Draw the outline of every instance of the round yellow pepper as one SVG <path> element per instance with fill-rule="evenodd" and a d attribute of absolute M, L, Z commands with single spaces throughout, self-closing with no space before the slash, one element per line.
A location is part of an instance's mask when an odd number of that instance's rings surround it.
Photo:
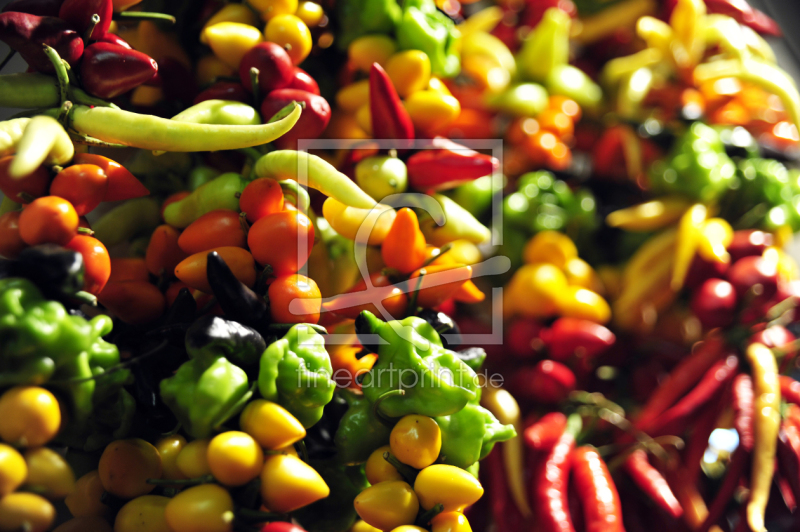
<path fill-rule="evenodd" d="M 577 248 L 571 239 L 564 234 L 557 231 L 540 231 L 531 239 L 527 243 L 523 251 L 523 258 L 525 262 L 529 264 L 542 263 L 550 263 L 562 269 L 564 269 L 568 261 L 578 256 Z"/>
<path fill-rule="evenodd" d="M 422 508 L 428 510 L 439 504 L 443 504 L 443 512 L 459 511 L 478 501 L 484 492 L 483 488 L 476 478 L 463 469 L 454 466 L 443 464 L 436 464 L 425 468 L 418 474 L 414 486 L 414 490 L 418 497 Z"/>
<path fill-rule="evenodd" d="M 421 90 L 413 93 L 403 102 L 415 127 L 431 134 L 447 126 L 459 116 L 461 109 L 459 101 L 454 97 L 439 92 L 427 90 Z"/>
<path fill-rule="evenodd" d="M 431 73 L 431 67 L 430 60 L 424 52 L 416 50 L 409 50 L 396 53 L 390 57 L 386 65 L 386 71 L 399 95 L 405 98 L 417 91 L 425 89 L 429 82 Z"/>
<path fill-rule="evenodd" d="M 256 14 L 248 7 L 244 4 L 229 3 L 225 5 L 206 22 L 203 29 L 210 26 L 223 22 L 235 22 L 255 26 L 258 22 Z M 205 44 L 207 43 L 205 37 L 201 31 L 200 41 Z"/>
<path fill-rule="evenodd" d="M 380 66 L 385 66 L 388 60 L 396 50 L 396 44 L 392 39 L 384 35 L 367 35 L 356 39 L 348 46 L 348 55 L 350 63 L 363 72 L 369 72 L 373 63 L 377 62 Z"/>
<path fill-rule="evenodd" d="M 253 0 L 249 2 L 260 14 L 262 20 L 266 22 L 277 16 L 284 15 L 291 15 L 295 14 L 298 8 L 298 0 Z"/>
<path fill-rule="evenodd" d="M 417 495 L 410 485 L 403 481 L 385 481 L 374 485 L 361 492 L 354 500 L 354 507 L 359 516 L 367 523 L 381 530 L 392 530 L 400 526 L 412 524 L 416 519 L 419 508 L 419 501 Z"/>
<path fill-rule="evenodd" d="M 298 65 L 308 56 L 312 48 L 313 42 L 309 29 L 301 19 L 292 14 L 283 14 L 272 17 L 266 25 L 265 31 L 266 41 L 275 42 L 286 49 L 289 56 L 292 60 L 293 64 Z"/>
<path fill-rule="evenodd" d="M 584 319 L 602 324 L 606 323 L 610 320 L 611 314 L 611 309 L 607 302 L 597 293 L 578 286 L 569 286 L 558 295 L 557 302 L 559 313 L 563 316 Z"/>
<path fill-rule="evenodd" d="M 392 451 L 389 445 L 385 445 L 372 452 L 365 465 L 365 471 L 367 479 L 373 485 L 386 481 L 395 480 L 403 480 L 402 476 L 393 465 L 388 462 L 384 457 L 384 453 Z"/>
<path fill-rule="evenodd" d="M 434 518 L 431 522 L 431 532 L 472 532 L 469 522 L 464 514 L 459 512 L 443 512 L 434 517 Z"/>
<path fill-rule="evenodd" d="M 401 462 L 417 469 L 422 469 L 434 463 L 438 456 L 441 449 L 441 431 L 436 421 L 427 416 L 419 415 L 405 415 L 394 427 L 390 435 L 390 444 L 393 455 Z"/>
<path fill-rule="evenodd" d="M 216 56 L 233 69 L 237 70 L 244 55 L 254 46 L 263 40 L 261 32 L 255 27 L 245 24 L 234 22 L 222 22 L 211 26 L 204 28 L 201 34 L 201 40 L 207 42 Z"/>
<path fill-rule="evenodd" d="M 315 27 L 321 22 L 324 16 L 324 10 L 320 4 L 310 1 L 303 1 L 299 3 L 295 15 L 299 18 L 310 28 Z"/>

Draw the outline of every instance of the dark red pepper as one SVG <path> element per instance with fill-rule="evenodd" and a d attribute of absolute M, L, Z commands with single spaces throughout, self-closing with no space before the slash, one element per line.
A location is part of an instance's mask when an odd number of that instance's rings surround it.
<path fill-rule="evenodd" d="M 520 511 L 512 498 L 505 475 L 505 471 L 502 454 L 499 445 L 485 459 L 485 465 L 483 469 L 488 477 L 487 490 L 489 495 L 491 512 L 497 529 L 509 532 L 526 532 L 530 531 L 530 525 Z"/>
<path fill-rule="evenodd" d="M 193 103 L 196 104 L 207 100 L 216 99 L 221 100 L 236 101 L 247 104 L 250 104 L 252 100 L 250 93 L 238 82 L 220 81 L 215 83 L 198 94 L 195 98 Z"/>
<path fill-rule="evenodd" d="M 746 256 L 761 256 L 768 247 L 773 245 L 773 235 L 769 233 L 757 230 L 738 230 L 734 232 L 732 242 L 727 248 L 733 263 Z"/>
<path fill-rule="evenodd" d="M 647 454 L 643 449 L 638 449 L 630 454 L 624 463 L 625 470 L 640 489 L 654 502 L 674 518 L 680 518 L 683 513 L 683 509 L 663 476 L 648 460 Z"/>
<path fill-rule="evenodd" d="M 620 499 L 616 487 L 605 463 L 595 448 L 586 446 L 576 449 L 572 454 L 573 479 L 583 508 L 586 532 L 624 532 Z"/>
<path fill-rule="evenodd" d="M 380 139 L 414 140 L 415 136 L 414 127 L 410 117 L 398 95 L 387 73 L 378 63 L 372 63 L 369 80 L 370 90 L 370 108 L 373 138 Z"/>
<path fill-rule="evenodd" d="M 750 454 L 740 447 L 732 455 L 726 473 L 725 477 L 711 505 L 708 509 L 708 514 L 705 520 L 698 530 L 698 532 L 706 532 L 713 526 L 717 524 L 724 514 L 739 484 L 741 478 L 745 475 L 748 468 Z"/>
<path fill-rule="evenodd" d="M 109 32 L 107 32 L 101 37 L 96 41 L 117 45 L 129 49 L 133 49 L 128 42 L 123 39 L 117 35 Z"/>
<path fill-rule="evenodd" d="M 293 77 L 286 88 L 302 90 L 318 95 L 321 95 L 319 87 L 315 79 L 304 70 L 298 67 L 294 67 Z"/>
<path fill-rule="evenodd" d="M 557 442 L 566 429 L 567 423 L 567 418 L 562 412 L 550 412 L 525 429 L 523 438 L 527 447 L 535 451 L 550 451 Z"/>
<path fill-rule="evenodd" d="M 294 67 L 291 59 L 283 47 L 273 42 L 263 42 L 254 46 L 244 55 L 239 68 L 239 76 L 242 84 L 247 90 L 252 92 L 251 68 L 259 69 L 258 84 L 262 96 L 271 91 L 288 87 L 294 75 Z"/>
<path fill-rule="evenodd" d="M 539 320 L 532 318 L 517 318 L 507 326 L 507 333 L 503 344 L 511 354 L 520 359 L 528 359 L 535 358 L 542 349 L 543 343 L 540 337 L 543 327 Z"/>
<path fill-rule="evenodd" d="M 588 365 L 592 360 L 606 352 L 616 341 L 615 335 L 607 328 L 599 324 L 583 319 L 568 317 L 563 317 L 556 320 L 549 328 L 542 331 L 541 338 L 547 348 L 549 356 L 556 360 L 563 362 L 574 356 L 578 357 L 584 365 Z"/>
<path fill-rule="evenodd" d="M 754 444 L 754 430 L 753 426 L 754 416 L 754 395 L 752 379 L 748 374 L 739 374 L 734 380 L 732 388 L 733 396 L 734 418 L 734 426 L 739 436 L 739 445 L 746 451 L 751 452 Z"/>
<path fill-rule="evenodd" d="M 263 121 L 267 121 L 275 114 L 293 101 L 306 104 L 298 121 L 290 131 L 275 141 L 276 146 L 282 149 L 297 149 L 297 140 L 302 139 L 317 139 L 327 126 L 331 115 L 331 109 L 326 99 L 313 93 L 294 89 L 279 89 L 270 92 L 261 104 L 261 115 Z"/>
<path fill-rule="evenodd" d="M 2 8 L 2 12 L 18 12 L 31 14 L 39 16 L 43 16 L 58 17 L 60 8 L 65 0 L 13 0 Z"/>
<path fill-rule="evenodd" d="M 508 385 L 509 390 L 518 398 L 530 400 L 541 403 L 553 404 L 566 400 L 569 395 L 576 387 L 576 378 L 572 370 L 563 364 L 550 360 L 544 360 L 531 367 L 524 367 L 517 370 L 510 379 Z"/>
<path fill-rule="evenodd" d="M 659 417 L 650 425 L 641 426 L 640 429 L 653 436 L 682 433 L 698 413 L 720 396 L 720 392 L 730 383 L 738 371 L 739 361 L 737 356 L 732 355 L 717 363 L 705 372 L 697 386 L 684 396 L 681 400 Z"/>
<path fill-rule="evenodd" d="M 581 427 L 581 418 L 576 414 L 572 414 L 568 420 L 566 429 L 554 447 L 547 453 L 546 458 L 536 465 L 532 474 L 530 494 L 532 506 L 539 531 L 544 532 L 574 532 L 575 530 L 569 511 L 568 494 L 568 484 L 570 469 L 573 461 L 571 456 L 575 445 L 575 439 Z"/>
<path fill-rule="evenodd" d="M 796 425 L 789 421 L 784 421 L 779 432 L 777 447 L 777 452 L 779 468 L 791 487 L 797 501 L 800 496 L 800 431 Z"/>
<path fill-rule="evenodd" d="M 69 23 L 74 27 L 83 35 L 92 26 L 92 18 L 95 13 L 101 18 L 94 28 L 89 39 L 92 40 L 100 39 L 108 30 L 112 21 L 113 9 L 113 4 L 112 0 L 65 0 L 59 11 L 59 17 Z"/>
<path fill-rule="evenodd" d="M 89 93 L 99 97 L 108 99 L 125 93 L 151 79 L 158 70 L 158 66 L 154 60 L 145 54 L 113 44 L 102 42 L 98 42 L 86 48 L 80 71 L 83 88 Z"/>
<path fill-rule="evenodd" d="M 725 387 L 715 400 L 708 405 L 694 423 L 683 452 L 683 461 L 685 465 L 682 478 L 696 490 L 696 484 L 701 471 L 702 459 L 708 447 L 708 442 L 712 432 L 717 428 L 717 423 L 722 412 L 731 403 L 731 392 L 730 387 Z M 688 511 L 686 505 L 676 491 L 676 496 L 682 501 L 685 511 Z M 676 487 L 671 484 L 674 490 Z"/>
<path fill-rule="evenodd" d="M 431 141 L 432 149 L 424 149 L 411 156 L 407 161 L 408 177 L 410 187 L 417 190 L 426 191 L 432 190 L 438 191 L 451 189 L 479 178 L 494 173 L 499 167 L 499 161 L 494 157 L 474 151 L 450 140 L 442 137 L 436 137 Z"/>
<path fill-rule="evenodd" d="M 781 394 L 782 399 L 788 402 L 796 405 L 800 405 L 800 383 L 791 377 L 782 375 L 779 378 Z"/>
<path fill-rule="evenodd" d="M 79 34 L 74 30 L 70 24 L 58 18 L 15 12 L 0 13 L 0 40 L 19 53 L 27 63 L 37 71 L 47 73 L 55 73 L 54 67 L 42 48 L 44 44 L 54 48 L 61 58 L 71 65 L 75 64 L 81 57 L 84 51 L 84 43 Z"/>

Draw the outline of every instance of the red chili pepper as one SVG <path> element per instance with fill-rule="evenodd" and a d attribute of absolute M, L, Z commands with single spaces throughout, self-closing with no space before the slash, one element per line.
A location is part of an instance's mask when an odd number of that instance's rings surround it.
<path fill-rule="evenodd" d="M 411 188 L 426 191 L 431 190 L 438 191 L 451 189 L 484 176 L 490 175 L 499 168 L 499 162 L 495 157 L 477 152 L 443 137 L 437 137 L 432 140 L 432 149 L 424 149 L 411 156 L 407 162 L 408 178 Z"/>
<path fill-rule="evenodd" d="M 129 43 L 117 35 L 112 33 L 106 33 L 96 41 L 115 45 L 120 46 L 127 49 L 133 49 Z"/>
<path fill-rule="evenodd" d="M 732 355 L 717 363 L 706 371 L 698 385 L 677 403 L 649 425 L 643 425 L 638 428 L 653 436 L 678 433 L 682 431 L 689 425 L 689 421 L 695 417 L 704 407 L 712 402 L 735 376 L 738 369 L 738 357 Z"/>
<path fill-rule="evenodd" d="M 723 409 L 729 405 L 731 400 L 731 392 L 729 387 L 724 387 L 723 393 L 719 393 L 715 401 L 708 405 L 694 423 L 683 453 L 684 469 L 684 481 L 694 485 L 701 471 L 701 465 L 702 459 L 708 447 L 708 442 L 711 434 L 717 427 L 717 422 Z M 679 495 L 678 497 L 687 512 L 687 508 Z"/>
<path fill-rule="evenodd" d="M 266 121 L 279 111 L 294 101 L 298 103 L 304 103 L 305 107 L 299 119 L 290 131 L 275 141 L 276 146 L 281 149 L 297 149 L 297 140 L 302 139 L 314 139 L 319 137 L 328 125 L 331 115 L 331 109 L 326 99 L 313 93 L 295 89 L 279 89 L 270 92 L 263 101 L 260 108 L 262 119 Z"/>
<path fill-rule="evenodd" d="M 45 44 L 55 49 L 62 59 L 73 65 L 80 59 L 84 49 L 84 43 L 80 36 L 69 23 L 57 18 L 47 16 L 43 17 L 30 14 L 14 12 L 0 13 L 0 41 L 4 42 L 19 53 L 26 62 L 37 71 L 47 73 L 55 73 L 53 65 L 45 53 L 42 45 Z"/>
<path fill-rule="evenodd" d="M 216 99 L 221 100 L 236 101 L 247 104 L 251 104 L 252 97 L 240 83 L 225 81 L 221 81 L 212 85 L 198 94 L 192 103 L 196 104 L 208 100 Z"/>
<path fill-rule="evenodd" d="M 745 475 L 749 465 L 749 454 L 744 448 L 740 447 L 732 454 L 725 477 L 711 505 L 708 510 L 708 514 L 703 523 L 697 532 L 707 532 L 712 526 L 716 525 L 725 512 L 739 484 L 741 478 Z"/>
<path fill-rule="evenodd" d="M 800 497 L 800 429 L 793 423 L 788 421 L 784 421 L 779 432 L 777 448 L 778 465 L 778 469 L 788 481 L 796 500 Z"/>
<path fill-rule="evenodd" d="M 69 23 L 79 31 L 83 35 L 92 25 L 92 19 L 93 15 L 97 14 L 100 20 L 94 27 L 89 39 L 94 40 L 98 39 L 104 35 L 108 30 L 112 21 L 113 9 L 113 4 L 112 0 L 66 0 L 61 6 L 58 17 Z"/>
<path fill-rule="evenodd" d="M 595 448 L 586 446 L 577 449 L 572 453 L 573 469 L 573 476 L 577 491 L 583 507 L 586 532 L 624 532 L 620 499 L 616 487 L 605 463 Z"/>
<path fill-rule="evenodd" d="M 510 391 L 519 398 L 527 399 L 542 403 L 558 403 L 566 399 L 570 393 L 576 389 L 576 377 L 570 368 L 561 363 L 550 360 L 544 360 L 532 367 L 525 367 L 518 369 L 510 379 L 508 386 Z"/>
<path fill-rule="evenodd" d="M 370 73 L 370 96 L 369 100 L 373 137 L 379 139 L 413 140 L 415 136 L 414 127 L 410 117 L 398 95 L 387 73 L 379 64 L 373 63 Z"/>
<path fill-rule="evenodd" d="M 754 431 L 753 427 L 754 411 L 754 395 L 752 379 L 748 374 L 739 374 L 734 380 L 732 389 L 733 393 L 734 421 L 734 426 L 739 436 L 739 444 L 747 452 L 751 452 L 754 444 Z"/>
<path fill-rule="evenodd" d="M 636 485 L 661 508 L 675 518 L 680 518 L 683 513 L 683 509 L 662 474 L 648 462 L 647 454 L 644 450 L 638 449 L 632 453 L 624 463 L 625 470 L 630 476 Z"/>
<path fill-rule="evenodd" d="M 59 10 L 64 0 L 13 0 L 2 7 L 2 12 L 18 12 L 31 14 L 39 16 L 43 16 L 58 17 Z"/>
<path fill-rule="evenodd" d="M 524 441 L 528 448 L 537 451 L 550 451 L 556 444 L 567 427 L 567 418 L 562 412 L 552 412 L 545 415 L 524 431 Z"/>
<path fill-rule="evenodd" d="M 531 497 L 532 507 L 537 520 L 538 528 L 541 532 L 571 532 L 575 531 L 569 511 L 568 496 L 568 481 L 570 469 L 572 462 L 571 455 L 575 445 L 575 438 L 581 427 L 581 419 L 579 415 L 573 413 L 568 419 L 566 428 L 556 444 L 547 454 L 546 458 L 536 465 L 531 480 Z"/>
<path fill-rule="evenodd" d="M 158 66 L 154 60 L 145 54 L 113 44 L 102 42 L 98 42 L 86 48 L 80 69 L 83 88 L 88 92 L 98 97 L 108 99 L 125 93 L 151 79 L 158 72 Z"/>
<path fill-rule="evenodd" d="M 293 77 L 286 88 L 301 90 L 314 94 L 321 95 L 319 87 L 315 79 L 304 70 L 298 67 L 294 67 Z"/>
<path fill-rule="evenodd" d="M 609 329 L 596 323 L 583 319 L 567 317 L 563 317 L 556 320 L 549 329 L 544 329 L 541 333 L 541 338 L 548 350 L 549 355 L 554 359 L 563 362 L 575 355 L 586 365 L 593 359 L 607 351 L 615 343 L 616 337 Z"/>
<path fill-rule="evenodd" d="M 506 331 L 506 335 L 503 346 L 515 357 L 523 360 L 536 358 L 541 350 L 543 343 L 540 337 L 543 327 L 539 320 L 532 318 L 526 318 L 518 317 L 507 326 Z"/>
<path fill-rule="evenodd" d="M 776 469 L 774 478 L 784 503 L 791 513 L 794 513 L 797 506 L 797 500 L 790 482 L 780 469 Z M 799 472 L 794 474 L 800 474 Z"/>
<path fill-rule="evenodd" d="M 780 380 L 781 398 L 792 404 L 800 405 L 800 382 L 788 376 L 781 375 L 779 378 Z"/>
<path fill-rule="evenodd" d="M 118 163 L 106 157 L 96 154 L 80 153 L 74 155 L 73 164 L 92 164 L 98 166 L 103 169 L 108 178 L 108 185 L 102 201 L 118 201 L 136 198 L 149 195 L 149 190 L 132 174 L 128 170 Z"/>
<path fill-rule="evenodd" d="M 692 353 L 686 357 L 674 368 L 670 374 L 653 393 L 647 403 L 638 414 L 634 423 L 637 428 L 651 423 L 671 406 L 686 392 L 699 381 L 703 374 L 719 360 L 730 354 L 731 350 L 725 348 L 724 340 L 719 335 L 709 335 L 705 341 L 695 345 Z"/>
<path fill-rule="evenodd" d="M 525 517 L 521 514 L 510 493 L 504 471 L 505 471 L 502 454 L 498 445 L 485 459 L 487 464 L 484 469 L 488 476 L 487 490 L 489 494 L 491 511 L 498 530 L 510 532 L 526 532 L 530 530 L 530 526 Z"/>

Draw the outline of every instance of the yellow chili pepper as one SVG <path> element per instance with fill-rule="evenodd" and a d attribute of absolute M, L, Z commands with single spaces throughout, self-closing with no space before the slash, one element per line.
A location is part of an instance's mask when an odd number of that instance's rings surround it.
<path fill-rule="evenodd" d="M 780 410 L 781 398 L 777 364 L 771 350 L 762 344 L 754 343 L 747 348 L 746 356 L 752 370 L 754 401 L 754 443 L 751 475 L 750 496 L 746 511 L 748 524 L 754 532 L 766 531 L 764 520 L 765 511 L 771 487 L 775 464 L 776 444 L 781 421 Z"/>
<path fill-rule="evenodd" d="M 439 194 L 433 194 L 432 197 L 441 205 L 444 215 L 444 225 L 439 226 L 431 216 L 420 217 L 420 226 L 426 239 L 427 243 L 440 247 L 455 240 L 464 239 L 475 244 L 480 244 L 487 240 L 491 237 L 491 231 L 477 220 L 474 216 L 449 197 Z"/>
<path fill-rule="evenodd" d="M 368 73 L 373 63 L 377 63 L 384 67 L 388 60 L 397 50 L 397 46 L 394 40 L 384 35 L 367 35 L 356 39 L 348 46 L 348 57 L 351 64 L 361 71 Z"/>
<path fill-rule="evenodd" d="M 22 178 L 32 173 L 42 164 L 55 165 L 63 165 L 72 160 L 74 153 L 73 143 L 64 129 L 59 122 L 48 116 L 40 115 L 30 119 L 21 119 L 28 120 L 23 133 L 16 144 L 16 154 L 9 168 L 9 175 L 13 178 Z M 7 132 L 18 130 L 16 122 Z"/>
<path fill-rule="evenodd" d="M 306 463 L 298 458 L 289 454 L 267 455 L 260 477 L 261 481 L 261 493 L 264 503 L 270 510 L 283 513 L 290 512 L 324 498 L 330 494 L 330 489 L 316 470 Z"/>
<path fill-rule="evenodd" d="M 355 113 L 361 106 L 369 104 L 369 80 L 365 79 L 353 83 L 341 88 L 336 94 L 335 98 L 338 108 L 349 113 Z"/>
<path fill-rule="evenodd" d="M 418 129 L 429 132 L 435 132 L 447 126 L 457 118 L 461 111 L 460 103 L 455 97 L 433 91 L 422 90 L 411 93 L 403 103 L 414 125 Z"/>
<path fill-rule="evenodd" d="M 342 236 L 358 243 L 366 243 L 370 245 L 378 245 L 382 243 L 389 231 L 396 215 L 395 210 L 386 205 L 376 204 L 374 208 L 364 209 L 348 206 L 340 202 L 335 197 L 329 197 L 323 205 L 323 215 L 333 229 Z"/>
<path fill-rule="evenodd" d="M 244 55 L 254 46 L 264 40 L 261 32 L 253 26 L 236 22 L 223 22 L 210 26 L 205 27 L 201 33 L 201 37 L 211 48 L 215 55 L 228 65 L 237 70 Z"/>
<path fill-rule="evenodd" d="M 726 249 L 731 243 L 733 239 L 733 229 L 727 221 L 721 218 L 711 218 L 704 223 L 700 230 L 698 246 L 698 254 L 707 261 L 722 263 L 730 263 L 730 257 Z"/>
<path fill-rule="evenodd" d="M 398 422 L 392 430 L 390 437 L 390 444 L 393 455 L 401 462 L 417 469 L 422 469 L 434 463 L 438 456 L 442 445 L 441 431 L 435 420 L 427 416 L 419 415 L 406 415 Z"/>
<path fill-rule="evenodd" d="M 431 532 L 472 532 L 471 527 L 466 517 L 463 513 L 457 512 L 442 512 L 435 517 L 431 522 Z"/>
<path fill-rule="evenodd" d="M 417 495 L 408 483 L 396 480 L 381 482 L 361 492 L 354 500 L 354 507 L 359 516 L 367 523 L 381 530 L 392 530 L 400 526 L 413 524 L 419 510 L 419 500 Z"/>
<path fill-rule="evenodd" d="M 372 124 L 370 104 L 369 103 L 365 103 L 356 110 L 355 116 L 355 120 L 358 126 L 364 131 L 371 137 L 372 135 Z"/>
<path fill-rule="evenodd" d="M 523 251 L 523 259 L 527 264 L 544 263 L 549 263 L 554 265 L 561 269 L 564 269 L 568 261 L 578 256 L 578 252 L 577 248 L 571 239 L 561 232 L 545 230 L 539 232 L 527 242 Z"/>
<path fill-rule="evenodd" d="M 535 264 L 527 264 L 518 269 L 515 273 L 507 287 L 504 299 L 504 310 L 511 314 L 518 312 L 526 317 L 549 317 L 555 315 L 558 308 L 557 303 L 559 295 L 567 289 L 567 280 L 561 269 L 554 265 L 546 263 L 539 263 Z"/>
<path fill-rule="evenodd" d="M 276 403 L 260 399 L 249 402 L 240 415 L 239 419 L 241 430 L 253 437 L 261 446 L 269 450 L 277 450 L 291 445 L 305 437 L 306 431 L 302 424 L 290 413 L 281 406 Z"/>
<path fill-rule="evenodd" d="M 374 485 L 386 481 L 404 480 L 402 476 L 393 465 L 388 462 L 384 457 L 384 453 L 392 451 L 389 445 L 385 445 L 372 452 L 365 465 L 365 473 L 369 482 Z"/>
<path fill-rule="evenodd" d="M 664 227 L 678 221 L 691 204 L 684 198 L 676 196 L 672 197 L 668 196 L 663 198 L 646 202 L 610 213 L 606 218 L 606 222 L 609 226 L 631 231 L 653 231 Z"/>
<path fill-rule="evenodd" d="M 567 317 L 583 319 L 602 324 L 607 323 L 611 317 L 611 310 L 608 304 L 602 296 L 590 290 L 577 286 L 569 286 L 566 290 L 560 293 L 556 301 L 560 315 Z"/>
<path fill-rule="evenodd" d="M 702 27 L 707 9 L 703 0 L 678 0 L 670 17 L 669 23 L 673 30 L 675 38 L 671 46 L 672 56 L 678 68 L 691 68 L 698 64 L 701 59 L 705 49 L 705 44 L 702 33 Z"/>
<path fill-rule="evenodd" d="M 595 271 L 587 262 L 582 259 L 576 257 L 567 261 L 564 271 L 569 285 L 585 288 L 601 294 L 604 292 L 603 284 Z"/>
<path fill-rule="evenodd" d="M 357 520 L 351 527 L 348 532 L 381 532 L 380 529 L 375 528 L 364 520 Z"/>
<path fill-rule="evenodd" d="M 204 32 L 206 28 L 222 22 L 229 22 L 240 23 L 252 26 L 256 26 L 258 19 L 256 13 L 245 4 L 227 3 L 209 19 L 204 26 L 200 36 L 200 41 L 205 44 L 207 43 L 207 38 Z"/>
<path fill-rule="evenodd" d="M 180 44 L 176 33 L 172 32 L 166 32 L 160 29 L 156 23 L 150 20 L 142 20 L 138 25 L 136 35 L 135 46 L 132 42 L 131 44 L 135 49 L 150 56 L 158 62 L 166 58 L 170 58 L 175 60 L 191 71 L 192 67 L 192 62 L 188 55 Z"/>
<path fill-rule="evenodd" d="M 707 208 L 701 204 L 695 204 L 687 210 L 680 220 L 678 230 L 671 282 L 672 289 L 676 291 L 681 289 L 695 253 L 698 247 L 700 239 L 700 233 L 707 216 Z"/>
<path fill-rule="evenodd" d="M 492 6 L 483 9 L 472 15 L 457 26 L 463 38 L 465 38 L 473 32 L 491 32 L 503 18 L 503 12 L 501 8 L 496 6 Z"/>
<path fill-rule="evenodd" d="M 418 50 L 406 50 L 392 55 L 388 60 L 386 64 L 386 71 L 399 95 L 404 98 L 417 91 L 422 90 L 428 85 L 431 74 L 431 67 L 430 60 L 426 54 Z"/>
<path fill-rule="evenodd" d="M 654 13 L 657 9 L 657 4 L 652 0 L 628 0 L 615 3 L 605 8 L 597 14 L 589 17 L 582 17 L 577 33 L 572 36 L 576 41 L 584 45 L 593 43 L 611 34 L 620 28 L 631 27 L 640 17 Z"/>
<path fill-rule="evenodd" d="M 670 228 L 650 238 L 643 244 L 639 248 L 629 260 L 625 266 L 621 276 L 621 281 L 623 285 L 629 285 L 636 279 L 641 277 L 646 272 L 650 270 L 658 263 L 663 262 L 664 256 L 673 256 L 677 238 L 677 229 Z"/>
<path fill-rule="evenodd" d="M 454 466 L 443 464 L 434 464 L 420 471 L 415 481 L 414 490 L 418 497 L 421 507 L 428 510 L 439 504 L 443 504 L 443 511 L 460 511 L 479 500 L 484 491 L 477 479 L 465 470 Z"/>

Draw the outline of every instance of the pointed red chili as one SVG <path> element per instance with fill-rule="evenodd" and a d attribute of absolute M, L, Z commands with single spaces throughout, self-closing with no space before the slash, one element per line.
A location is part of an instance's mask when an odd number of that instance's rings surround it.
<path fill-rule="evenodd" d="M 594 447 L 580 447 L 573 452 L 571 456 L 573 463 L 573 479 L 584 511 L 585 527 L 586 532 L 624 532 L 622 518 L 620 498 L 613 480 L 605 463 Z"/>
<path fill-rule="evenodd" d="M 412 140 L 415 138 L 414 127 L 410 117 L 403 105 L 386 71 L 378 63 L 373 63 L 370 73 L 370 107 L 373 138 L 380 139 Z"/>
<path fill-rule="evenodd" d="M 577 318 L 563 317 L 556 320 L 549 328 L 542 331 L 540 336 L 546 347 L 551 358 L 563 362 L 577 355 L 583 362 L 589 362 L 609 349 L 616 341 L 615 335 L 606 327 L 590 321 Z"/>
<path fill-rule="evenodd" d="M 624 463 L 625 470 L 637 486 L 656 504 L 676 519 L 682 517 L 683 509 L 662 474 L 650 464 L 645 450 L 638 449 L 632 453 Z"/>
<path fill-rule="evenodd" d="M 436 137 L 431 144 L 433 149 L 424 149 L 411 156 L 407 162 L 408 177 L 411 188 L 424 191 L 431 190 L 438 191 L 451 189 L 479 178 L 491 174 L 499 168 L 499 161 L 494 157 L 474 151 L 448 139 L 441 137 Z"/>
<path fill-rule="evenodd" d="M 102 42 L 98 42 L 86 48 L 81 66 L 81 79 L 84 89 L 95 96 L 108 99 L 123 94 L 153 78 L 158 70 L 158 66 L 154 60 L 145 54 L 116 45 Z"/>
<path fill-rule="evenodd" d="M 752 379 L 748 374 L 740 374 L 734 379 L 733 388 L 734 426 L 739 436 L 740 446 L 748 452 L 753 449 L 754 441 L 754 430 L 753 426 L 754 416 L 754 395 Z"/>
<path fill-rule="evenodd" d="M 46 44 L 56 50 L 62 59 L 71 65 L 75 64 L 82 56 L 84 49 L 84 43 L 80 36 L 69 23 L 55 17 L 41 16 L 16 12 L 7 12 L 0 14 L 0 40 L 19 53 L 26 62 L 37 71 L 47 73 L 55 73 L 54 68 L 44 51 L 42 45 Z"/>

